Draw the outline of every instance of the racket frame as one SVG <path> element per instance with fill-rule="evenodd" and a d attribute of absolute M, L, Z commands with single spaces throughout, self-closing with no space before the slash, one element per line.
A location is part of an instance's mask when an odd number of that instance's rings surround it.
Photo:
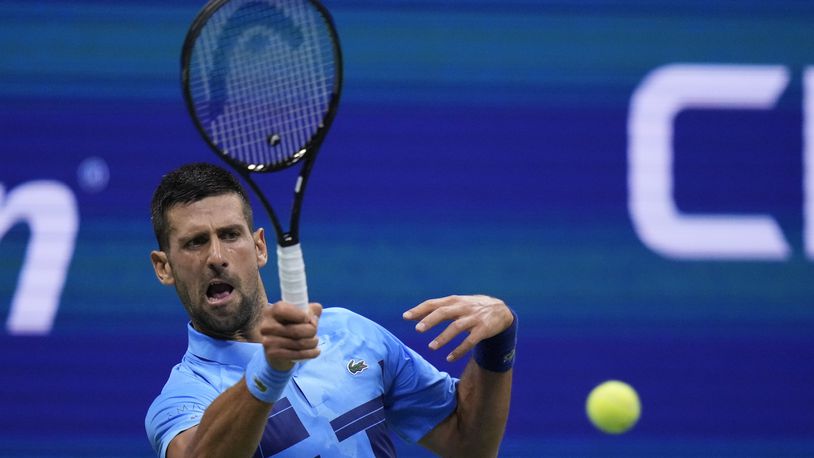
<path fill-rule="evenodd" d="M 250 186 L 268 214 L 276 232 L 278 244 L 283 248 L 299 244 L 299 222 L 303 197 L 314 162 L 323 141 L 335 117 L 340 99 L 343 80 L 343 62 L 340 42 L 333 18 L 326 8 L 317 0 L 302 0 L 312 5 L 324 19 L 333 43 L 332 50 L 335 62 L 335 75 L 333 88 L 326 113 L 315 134 L 309 139 L 298 153 L 276 165 L 267 164 L 260 170 L 253 170 L 246 164 L 224 153 L 210 137 L 197 116 L 189 84 L 189 65 L 195 43 L 207 21 L 222 7 L 231 0 L 210 0 L 195 17 L 188 31 L 183 44 L 181 59 L 181 80 L 183 94 L 186 106 L 196 128 L 214 153 L 232 167 Z M 286 231 L 270 203 L 258 185 L 249 177 L 253 173 L 269 173 L 279 171 L 294 165 L 300 161 L 304 161 L 295 184 L 288 230 Z"/>

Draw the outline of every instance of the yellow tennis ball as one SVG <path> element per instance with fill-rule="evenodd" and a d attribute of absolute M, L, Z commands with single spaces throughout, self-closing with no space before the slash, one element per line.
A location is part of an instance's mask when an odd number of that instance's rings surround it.
<path fill-rule="evenodd" d="M 595 387 L 589 394 L 586 401 L 586 413 L 592 423 L 600 430 L 609 434 L 620 434 L 626 432 L 636 423 L 640 416 L 641 407 L 639 398 L 635 390 L 629 385 L 621 381 L 609 380 Z"/>

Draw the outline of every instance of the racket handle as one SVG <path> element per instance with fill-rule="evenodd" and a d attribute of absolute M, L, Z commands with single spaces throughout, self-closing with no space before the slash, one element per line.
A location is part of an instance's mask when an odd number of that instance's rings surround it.
<path fill-rule="evenodd" d="M 298 242 L 297 244 L 285 247 L 278 245 L 277 250 L 278 269 L 282 299 L 284 301 L 295 305 L 303 309 L 308 309 L 308 296 L 305 269 L 301 247 Z"/>

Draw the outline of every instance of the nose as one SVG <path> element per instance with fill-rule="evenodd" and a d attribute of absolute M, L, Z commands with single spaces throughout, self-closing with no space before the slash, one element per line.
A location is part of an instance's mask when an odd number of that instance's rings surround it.
<path fill-rule="evenodd" d="M 228 263 L 225 256 L 224 256 L 222 244 L 218 238 L 213 238 L 210 244 L 210 248 L 208 257 L 207 262 L 210 267 L 217 269 L 227 267 Z"/>

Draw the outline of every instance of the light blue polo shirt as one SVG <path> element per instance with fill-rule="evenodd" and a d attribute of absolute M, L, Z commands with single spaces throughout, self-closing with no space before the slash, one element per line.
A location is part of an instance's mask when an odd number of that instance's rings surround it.
<path fill-rule="evenodd" d="M 457 380 L 438 370 L 381 326 L 364 317 L 342 308 L 328 308 L 323 311 L 318 328 L 321 351 L 319 358 L 298 363 L 281 399 L 273 407 L 255 457 L 378 457 L 395 456 L 395 450 L 388 431 L 393 431 L 408 442 L 417 442 L 455 409 Z M 259 344 L 214 339 L 196 331 L 190 324 L 188 328 L 189 346 L 180 364 L 174 367 L 162 391 L 149 408 L 145 423 L 148 436 L 157 454 L 163 458 L 170 442 L 177 434 L 200 423 L 202 415 L 212 401 L 241 378 L 251 357 L 263 347 Z"/>

